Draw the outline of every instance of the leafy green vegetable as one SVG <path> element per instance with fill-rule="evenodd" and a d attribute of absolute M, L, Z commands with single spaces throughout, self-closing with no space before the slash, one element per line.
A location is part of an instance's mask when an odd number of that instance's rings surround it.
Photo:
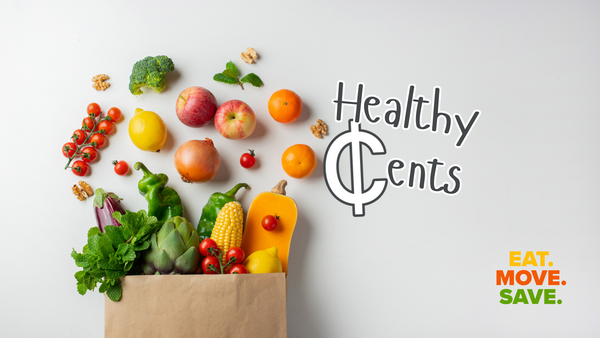
<path fill-rule="evenodd" d="M 239 74 L 237 67 L 232 63 L 234 62 L 230 61 L 226 64 L 226 69 L 223 73 L 227 76 L 229 76 L 237 78 Z"/>
<path fill-rule="evenodd" d="M 106 194 L 102 188 L 97 188 L 95 191 L 95 197 L 93 201 L 93 205 L 94 207 L 103 208 L 105 202 L 108 197 L 111 197 L 119 201 L 124 199 L 118 197 L 117 195 L 111 192 L 107 193 Z"/>
<path fill-rule="evenodd" d="M 113 217 L 121 223 L 121 227 L 109 225 L 105 227 L 105 234 L 96 227 L 91 228 L 88 232 L 88 242 L 83 248 L 82 253 L 78 253 L 73 249 L 71 255 L 75 262 L 82 270 L 75 273 L 78 291 L 82 296 L 89 290 L 94 290 L 100 282 L 99 292 L 106 293 L 111 300 L 118 301 L 122 295 L 122 289 L 119 279 L 129 274 L 135 274 L 141 272 L 141 252 L 150 247 L 150 236 L 163 225 L 156 217 L 147 215 L 146 210 L 141 210 L 136 213 L 127 210 L 125 214 L 117 212 L 113 213 Z"/>
<path fill-rule="evenodd" d="M 254 73 L 250 73 L 243 77 L 242 77 L 240 81 L 243 83 L 249 83 L 256 87 L 261 87 L 263 84 L 262 80 L 256 75 Z"/>
<path fill-rule="evenodd" d="M 232 61 L 229 61 L 226 65 L 226 69 L 222 73 L 218 73 L 214 75 L 213 80 L 229 84 L 239 84 L 243 90 L 243 83 L 249 83 L 256 87 L 261 87 L 263 84 L 262 80 L 255 74 L 253 73 L 248 74 L 241 79 L 238 79 L 239 73 L 238 69 Z"/>
<path fill-rule="evenodd" d="M 231 84 L 237 84 L 238 82 L 237 77 L 230 77 L 226 75 L 223 73 L 217 73 L 219 74 L 215 74 L 213 78 L 216 81 Z"/>

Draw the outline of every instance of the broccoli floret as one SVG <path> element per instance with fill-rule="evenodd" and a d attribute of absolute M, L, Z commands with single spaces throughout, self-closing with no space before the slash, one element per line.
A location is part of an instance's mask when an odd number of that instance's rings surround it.
<path fill-rule="evenodd" d="M 137 95 L 143 94 L 141 87 L 145 86 L 154 89 L 155 92 L 161 92 L 164 88 L 166 84 L 164 77 L 165 74 L 174 70 L 174 63 L 169 57 L 162 55 L 161 56 L 151 57 L 149 56 L 139 61 L 134 64 L 130 78 L 129 88 L 132 94 Z"/>
<path fill-rule="evenodd" d="M 174 69 L 174 65 L 173 61 L 169 57 L 162 55 L 161 56 L 157 56 L 153 59 L 158 65 L 159 71 L 163 73 L 167 73 L 173 71 Z"/>

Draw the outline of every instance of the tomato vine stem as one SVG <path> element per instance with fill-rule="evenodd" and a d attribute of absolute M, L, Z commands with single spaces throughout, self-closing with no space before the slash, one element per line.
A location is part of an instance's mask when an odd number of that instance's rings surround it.
<path fill-rule="evenodd" d="M 78 137 L 75 138 L 71 137 L 73 140 L 75 145 L 77 146 L 74 153 L 70 156 L 64 170 L 66 170 L 72 167 L 68 167 L 75 158 L 76 157 L 82 156 L 80 152 L 84 147 L 90 146 L 94 146 L 94 144 L 88 142 L 92 135 L 100 133 L 101 134 L 105 134 L 104 131 L 97 131 L 96 129 L 99 123 L 103 121 L 111 121 L 112 119 L 108 116 L 102 117 L 102 113 L 99 114 L 99 119 L 96 121 L 94 113 L 90 115 L 94 122 L 92 128 L 87 136 L 84 141 L 81 145 L 77 145 L 77 141 Z M 85 132 L 90 128 L 86 126 L 79 129 Z"/>
<path fill-rule="evenodd" d="M 208 248 L 209 253 L 218 258 L 220 270 L 222 270 L 219 272 L 213 264 L 209 264 L 207 270 L 212 271 L 213 271 L 218 274 L 225 274 L 225 272 L 230 265 L 235 265 L 235 264 L 237 260 L 235 257 L 231 257 L 229 261 L 224 265 L 221 264 L 222 260 L 222 257 L 224 253 L 219 250 L 212 247 Z"/>

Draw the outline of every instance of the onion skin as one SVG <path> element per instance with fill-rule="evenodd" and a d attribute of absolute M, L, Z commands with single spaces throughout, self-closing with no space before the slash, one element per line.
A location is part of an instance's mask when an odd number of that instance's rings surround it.
<path fill-rule="evenodd" d="M 204 140 L 190 140 L 181 145 L 176 152 L 174 159 L 175 166 L 183 181 L 189 183 L 203 183 L 212 180 L 216 175 L 220 167 L 220 156 L 211 139 L 207 138 Z"/>

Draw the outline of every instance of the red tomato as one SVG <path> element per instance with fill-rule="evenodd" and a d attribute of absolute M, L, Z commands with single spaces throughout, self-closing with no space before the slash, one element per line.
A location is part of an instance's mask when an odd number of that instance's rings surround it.
<path fill-rule="evenodd" d="M 64 157 L 70 158 L 75 152 L 77 147 L 76 147 L 75 143 L 71 142 L 70 142 L 63 144 L 63 149 L 62 149 Z"/>
<path fill-rule="evenodd" d="M 92 131 L 94 127 L 95 121 L 96 120 L 91 118 L 91 117 L 87 117 L 83 120 L 82 125 L 82 129 L 89 131 Z"/>
<path fill-rule="evenodd" d="M 114 169 L 115 173 L 121 176 L 126 175 L 129 171 L 129 167 L 126 161 L 116 161 L 116 160 L 112 162 L 114 166 Z"/>
<path fill-rule="evenodd" d="M 73 134 L 71 138 L 77 145 L 79 145 L 83 144 L 87 136 L 87 133 L 84 131 L 80 129 L 77 129 Z"/>
<path fill-rule="evenodd" d="M 247 274 L 248 272 L 246 268 L 243 264 L 236 264 L 229 270 L 229 274 Z"/>
<path fill-rule="evenodd" d="M 262 225 L 265 230 L 270 231 L 275 230 L 278 226 L 278 221 L 279 217 L 275 213 L 274 217 L 273 215 L 266 215 L 262 220 Z"/>
<path fill-rule="evenodd" d="M 76 161 L 72 164 L 72 170 L 75 175 L 80 176 L 85 176 L 87 173 L 89 169 L 89 168 L 88 164 L 80 160 Z"/>
<path fill-rule="evenodd" d="M 89 140 L 90 144 L 91 142 L 93 146 L 94 144 L 95 141 L 95 148 L 101 148 L 105 146 L 107 140 L 105 135 L 104 135 L 100 133 L 94 133 Z"/>
<path fill-rule="evenodd" d="M 113 132 L 114 128 L 114 123 L 110 121 L 104 120 L 99 123 L 97 129 L 99 131 L 103 131 L 104 129 L 104 134 L 107 135 L 111 134 Z"/>
<path fill-rule="evenodd" d="M 108 116 L 112 118 L 110 119 L 114 122 L 119 122 L 122 116 L 121 110 L 119 108 L 113 107 L 107 113 Z"/>
<path fill-rule="evenodd" d="M 209 248 L 214 248 L 216 254 L 218 254 L 218 249 L 217 245 L 215 241 L 209 238 L 206 238 L 201 242 L 199 246 L 199 250 L 202 255 L 206 257 L 208 256 L 212 256 L 214 255 L 210 253 Z"/>
<path fill-rule="evenodd" d="M 86 147 L 81 150 L 82 155 L 81 156 L 83 161 L 87 163 L 92 162 L 96 160 L 98 154 L 96 149 L 93 147 Z"/>
<path fill-rule="evenodd" d="M 213 256 L 208 256 L 203 259 L 202 264 L 202 269 L 205 274 L 215 274 L 220 273 L 220 262 L 218 258 Z M 217 271 L 212 270 L 212 268 L 210 268 L 211 264 L 213 268 L 217 270 Z"/>
<path fill-rule="evenodd" d="M 101 110 L 100 106 L 96 103 L 92 103 L 88 105 L 87 110 L 88 115 L 92 116 L 93 113 L 93 117 L 97 117 L 100 115 L 101 111 Z"/>
<path fill-rule="evenodd" d="M 236 247 L 233 247 L 227 252 L 226 257 L 226 262 L 229 263 L 233 257 L 236 261 L 231 264 L 238 264 L 242 263 L 245 257 L 245 255 L 244 251 L 240 248 Z"/>
<path fill-rule="evenodd" d="M 249 149 L 249 153 L 245 153 L 241 156 L 240 160 L 240 164 L 245 168 L 250 168 L 254 166 L 256 162 L 254 150 Z"/>

